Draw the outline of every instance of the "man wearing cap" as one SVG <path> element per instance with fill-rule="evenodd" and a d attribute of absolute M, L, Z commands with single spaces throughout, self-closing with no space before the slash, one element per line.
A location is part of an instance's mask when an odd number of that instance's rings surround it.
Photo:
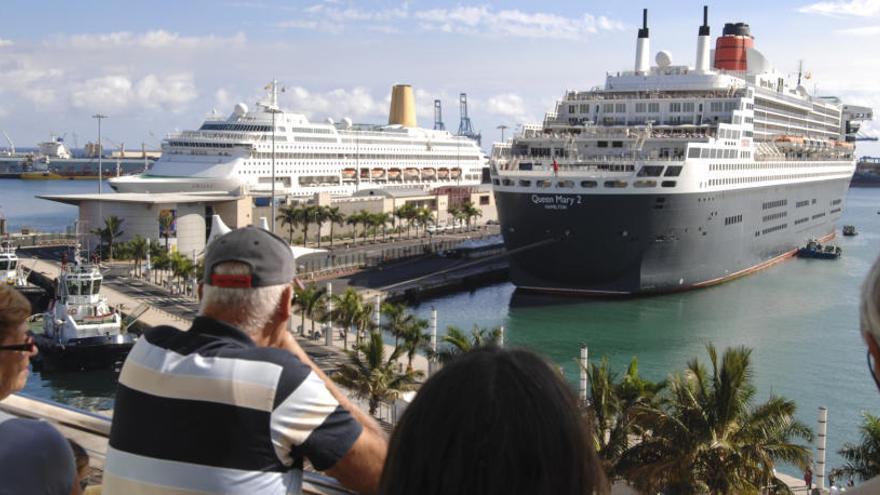
<path fill-rule="evenodd" d="M 880 360 L 880 258 L 874 264 L 865 281 L 862 290 L 860 309 L 860 326 L 863 338 L 868 348 L 867 355 L 869 371 L 877 386 L 880 390 L 880 372 L 877 365 Z M 854 488 L 847 490 L 847 494 L 875 494 L 880 493 L 880 477 L 875 477 Z"/>
<path fill-rule="evenodd" d="M 260 228 L 248 227 L 229 232 L 210 243 L 205 256 L 205 274 L 200 288 L 201 310 L 188 332 L 164 325 L 145 332 L 127 358 L 120 375 L 104 476 L 104 494 L 228 493 L 233 494 L 275 494 L 300 493 L 303 459 L 359 493 L 376 492 L 388 445 L 374 420 L 354 406 L 306 355 L 287 330 L 295 265 L 289 246 L 278 237 Z"/>

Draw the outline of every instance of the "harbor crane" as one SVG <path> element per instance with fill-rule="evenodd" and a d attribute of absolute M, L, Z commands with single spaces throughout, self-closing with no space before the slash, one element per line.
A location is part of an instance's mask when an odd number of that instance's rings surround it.
<path fill-rule="evenodd" d="M 5 130 L 2 132 L 4 136 L 9 144 L 10 148 L 8 154 L 10 156 L 15 155 L 15 147 L 14 143 Z"/>
<path fill-rule="evenodd" d="M 467 93 L 460 93 L 460 123 L 457 135 L 467 137 L 476 141 L 478 145 L 481 145 L 481 134 L 474 132 L 467 110 Z"/>
<path fill-rule="evenodd" d="M 435 98 L 434 103 L 434 125 L 433 130 L 445 130 L 445 126 L 442 120 L 442 113 L 441 100 Z"/>

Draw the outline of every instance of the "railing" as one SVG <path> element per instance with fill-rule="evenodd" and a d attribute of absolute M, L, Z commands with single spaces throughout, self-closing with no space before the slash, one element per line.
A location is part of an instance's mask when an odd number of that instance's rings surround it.
<path fill-rule="evenodd" d="M 109 439 L 111 423 L 110 417 L 84 411 L 66 406 L 53 402 L 14 394 L 0 402 L 0 410 L 4 410 L 10 414 L 21 417 L 47 420 L 103 439 Z M 349 495 L 354 493 L 345 489 L 335 480 L 317 473 L 305 471 L 303 479 L 302 495 Z M 99 454 L 105 455 L 106 451 Z"/>

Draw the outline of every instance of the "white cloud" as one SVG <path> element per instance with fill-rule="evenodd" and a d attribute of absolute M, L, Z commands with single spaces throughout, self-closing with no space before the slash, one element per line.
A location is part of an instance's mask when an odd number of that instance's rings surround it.
<path fill-rule="evenodd" d="M 513 119 L 519 121 L 526 120 L 525 116 L 527 113 L 525 109 L 523 98 L 516 94 L 512 93 L 507 93 L 490 97 L 487 101 L 487 110 L 496 115 Z"/>
<path fill-rule="evenodd" d="M 880 26 L 865 26 L 863 27 L 851 28 L 836 30 L 835 33 L 844 35 L 848 36 L 865 37 L 875 36 L 880 34 Z"/>
<path fill-rule="evenodd" d="M 347 116 L 353 120 L 364 119 L 373 120 L 382 116 L 387 117 L 388 106 L 385 102 L 375 99 L 366 88 L 358 87 L 351 89 L 336 89 L 324 92 L 313 92 L 300 86 L 288 87 L 285 92 L 280 95 L 281 105 L 295 112 L 304 114 L 311 119 L 323 119 L 329 117 L 338 120 Z"/>
<path fill-rule="evenodd" d="M 4 47 L 13 45 L 14 44 L 13 41 L 6 39 L 4 39 L 0 38 L 0 47 Z"/>
<path fill-rule="evenodd" d="M 55 37 L 50 43 L 59 46 L 84 49 L 104 49 L 122 47 L 137 47 L 151 49 L 173 48 L 177 49 L 216 48 L 233 45 L 243 45 L 246 41 L 246 37 L 242 32 L 229 37 L 223 37 L 212 35 L 201 37 L 188 37 L 162 30 L 155 30 L 139 34 L 126 31 L 100 34 L 84 34 Z"/>
<path fill-rule="evenodd" d="M 851 0 L 847 1 L 821 1 L 798 8 L 798 11 L 802 13 L 827 15 L 832 16 L 846 16 L 869 17 L 877 16 L 880 12 L 880 0 Z"/>
<path fill-rule="evenodd" d="M 198 96 L 191 74 L 175 74 L 162 77 L 152 74 L 148 74 L 136 82 L 126 75 L 110 75 L 86 80 L 72 85 L 70 97 L 73 107 L 106 111 L 117 111 L 129 108 L 164 109 L 174 112 L 180 111 L 181 107 Z"/>
<path fill-rule="evenodd" d="M 403 20 L 414 20 L 417 28 L 427 31 L 452 32 L 473 35 L 479 35 L 576 40 L 600 31 L 610 31 L 624 29 L 624 24 L 606 17 L 587 14 L 574 18 L 548 13 L 537 12 L 531 13 L 516 9 L 496 10 L 486 6 L 460 6 L 448 9 L 440 8 L 416 11 L 410 11 L 408 4 L 395 8 L 371 11 L 351 8 L 342 9 L 322 4 L 316 4 L 304 9 L 301 13 L 306 17 L 279 22 L 277 27 L 311 30 L 337 34 L 343 31 L 351 24 L 356 24 L 371 30 L 389 33 L 401 32 L 392 23 Z"/>

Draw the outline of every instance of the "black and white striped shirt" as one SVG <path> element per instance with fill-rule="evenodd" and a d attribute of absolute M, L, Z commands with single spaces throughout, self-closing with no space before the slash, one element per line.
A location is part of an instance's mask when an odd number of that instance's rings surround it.
<path fill-rule="evenodd" d="M 307 457 L 317 470 L 327 470 L 349 451 L 363 428 L 341 407 L 318 376 L 290 352 L 278 349 L 257 347 L 243 331 L 208 317 L 197 317 L 188 333 L 171 327 L 158 327 L 145 333 L 131 351 L 121 371 L 105 468 L 103 494 L 237 493 L 284 494 L 298 491 L 302 478 L 302 459 Z"/>

